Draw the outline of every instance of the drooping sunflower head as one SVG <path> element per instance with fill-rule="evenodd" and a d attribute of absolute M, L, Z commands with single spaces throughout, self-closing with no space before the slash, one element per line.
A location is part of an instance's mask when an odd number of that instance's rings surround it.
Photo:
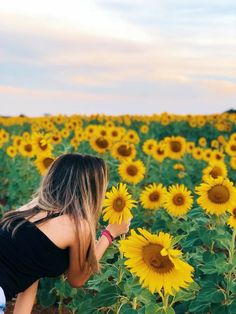
<path fill-rule="evenodd" d="M 119 174 L 123 180 L 133 184 L 136 184 L 143 180 L 145 173 L 146 167 L 145 169 L 144 163 L 140 160 L 133 161 L 131 160 L 125 160 L 119 165 L 118 170 Z"/>
<path fill-rule="evenodd" d="M 152 234 L 146 230 L 138 228 L 140 235 L 136 233 L 134 229 L 131 229 L 131 235 L 126 239 L 119 241 L 119 247 L 121 252 L 123 252 L 126 259 L 125 264 L 130 270 L 130 272 L 138 276 L 142 287 L 149 289 L 151 293 L 160 292 L 163 288 L 164 294 L 172 295 L 181 288 L 185 288 L 193 281 L 192 277 L 193 267 L 180 259 L 182 252 L 179 250 L 173 249 L 172 244 L 173 238 L 167 233 L 160 232 L 159 234 Z"/>
<path fill-rule="evenodd" d="M 199 195 L 197 202 L 201 207 L 205 209 L 207 213 L 211 214 L 220 215 L 225 214 L 226 210 L 231 211 L 235 205 L 236 199 L 236 190 L 232 182 L 228 178 L 218 177 L 215 179 L 210 176 L 205 178 L 205 182 L 201 183 L 199 186 L 195 187 L 195 193 Z"/>
<path fill-rule="evenodd" d="M 140 199 L 142 206 L 146 209 L 156 210 L 160 208 L 163 205 L 164 197 L 166 193 L 166 189 L 160 182 L 159 184 L 153 183 L 154 184 L 150 184 L 141 192 L 140 197 Z"/>
<path fill-rule="evenodd" d="M 132 199 L 130 194 L 128 193 L 126 184 L 120 183 L 118 187 L 113 186 L 111 192 L 107 191 L 105 196 L 106 196 L 103 203 L 103 220 L 106 221 L 108 220 L 110 224 L 116 223 L 120 224 L 124 219 L 127 223 L 130 217 L 131 219 L 133 216 L 131 212 L 131 208 L 136 206 L 136 201 Z"/>
<path fill-rule="evenodd" d="M 193 203 L 193 196 L 192 196 L 190 191 L 182 184 L 178 184 L 168 187 L 168 191 L 165 195 L 164 203 L 164 207 L 168 212 L 170 214 L 177 217 L 185 215 L 191 208 Z"/>

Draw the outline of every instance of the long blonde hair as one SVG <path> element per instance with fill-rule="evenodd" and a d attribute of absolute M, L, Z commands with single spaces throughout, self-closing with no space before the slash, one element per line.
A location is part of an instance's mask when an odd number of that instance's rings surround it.
<path fill-rule="evenodd" d="M 12 210 L 5 213 L 1 221 L 2 227 L 9 229 L 12 221 L 22 217 L 32 217 L 37 214 L 41 210 L 47 211 L 47 216 L 41 221 L 49 219 L 51 214 L 58 212 L 69 215 L 75 225 L 76 234 L 78 239 L 79 257 L 79 264 L 82 270 L 86 262 L 91 268 L 93 274 L 101 271 L 101 265 L 97 259 L 95 251 L 96 245 L 96 228 L 101 213 L 103 201 L 108 183 L 108 169 L 106 163 L 102 158 L 88 154 L 72 153 L 67 153 L 61 155 L 55 159 L 42 179 L 39 188 L 32 196 L 36 201 L 37 206 L 27 210 L 19 211 Z M 83 220 L 86 220 L 90 229 L 91 239 L 87 253 L 85 251 L 86 240 L 81 227 Z M 16 225 L 12 231 L 13 236 L 17 229 L 27 221 L 23 220 Z"/>

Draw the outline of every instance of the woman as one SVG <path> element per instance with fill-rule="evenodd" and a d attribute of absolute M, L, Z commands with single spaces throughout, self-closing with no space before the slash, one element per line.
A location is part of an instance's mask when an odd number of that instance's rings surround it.
<path fill-rule="evenodd" d="M 89 278 L 93 274 L 101 272 L 101 266 L 99 262 L 105 251 L 110 244 L 112 239 L 124 233 L 128 232 L 130 223 L 114 224 L 109 224 L 102 233 L 98 241 L 96 239 L 96 230 L 102 207 L 108 183 L 108 169 L 103 159 L 86 154 L 73 153 L 75 154 L 64 154 L 55 159 L 49 168 L 31 202 L 18 209 L 6 212 L 0 222 L 0 313 L 6 307 L 6 302 L 17 296 L 14 310 L 14 314 L 26 314 L 31 312 L 37 291 L 39 279 L 45 277 L 55 277 L 65 273 L 66 278 L 72 287 L 81 287 Z"/>

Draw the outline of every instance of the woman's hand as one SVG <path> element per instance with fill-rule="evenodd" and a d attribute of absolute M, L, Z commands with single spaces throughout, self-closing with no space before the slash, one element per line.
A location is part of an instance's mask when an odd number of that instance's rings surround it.
<path fill-rule="evenodd" d="M 121 224 L 116 223 L 114 224 L 109 224 L 106 228 L 111 234 L 114 238 L 115 238 L 120 235 L 123 234 L 127 233 L 129 231 L 130 223 L 130 222 L 132 218 L 130 218 L 128 222 L 128 223 L 123 220 Z"/>
<path fill-rule="evenodd" d="M 14 309 L 13 314 L 30 314 L 32 310 L 37 292 L 38 284 L 39 280 L 37 280 L 29 287 L 24 291 L 18 294 L 17 297 Z"/>

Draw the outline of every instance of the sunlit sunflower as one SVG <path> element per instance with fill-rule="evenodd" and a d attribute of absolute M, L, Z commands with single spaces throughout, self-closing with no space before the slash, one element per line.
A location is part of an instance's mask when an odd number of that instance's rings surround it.
<path fill-rule="evenodd" d="M 197 160 L 201 160 L 203 157 L 203 149 L 199 147 L 195 147 L 192 152 L 192 154 L 193 158 Z"/>
<path fill-rule="evenodd" d="M 126 141 L 119 141 L 112 146 L 111 151 L 111 155 L 115 158 L 121 161 L 135 158 L 136 154 L 136 149 L 134 144 L 133 143 L 129 143 Z"/>
<path fill-rule="evenodd" d="M 109 150 L 111 146 L 111 140 L 106 136 L 95 136 L 90 139 L 89 142 L 92 148 L 97 152 L 102 154 Z"/>
<path fill-rule="evenodd" d="M 44 175 L 52 163 L 55 159 L 52 155 L 39 155 L 34 162 L 37 168 L 41 175 Z"/>
<path fill-rule="evenodd" d="M 29 140 L 22 140 L 19 147 L 18 148 L 20 154 L 25 157 L 33 157 L 35 155 L 35 151 L 33 147 L 32 142 Z"/>
<path fill-rule="evenodd" d="M 168 191 L 165 195 L 163 206 L 168 212 L 170 214 L 177 217 L 185 215 L 191 208 L 193 203 L 193 196 L 192 196 L 190 191 L 182 184 L 177 184 L 168 187 Z"/>
<path fill-rule="evenodd" d="M 35 152 L 37 152 L 37 154 L 43 153 L 46 154 L 50 154 L 53 148 L 50 142 L 50 134 L 44 135 L 40 133 L 33 133 L 32 136 L 32 144 L 34 148 Z"/>
<path fill-rule="evenodd" d="M 236 157 L 231 157 L 230 160 L 230 165 L 232 169 L 236 170 Z"/>
<path fill-rule="evenodd" d="M 173 159 L 180 159 L 185 154 L 186 148 L 186 141 L 184 137 L 178 136 L 170 136 L 172 137 L 167 137 L 165 138 L 166 148 L 166 152 L 167 156 Z"/>
<path fill-rule="evenodd" d="M 236 142 L 233 140 L 231 140 L 226 144 L 225 149 L 226 152 L 229 156 L 234 157 L 236 156 Z"/>
<path fill-rule="evenodd" d="M 192 152 L 195 147 L 195 143 L 193 142 L 187 142 L 186 145 L 186 152 L 188 153 L 192 153 Z"/>
<path fill-rule="evenodd" d="M 122 139 L 129 142 L 134 144 L 138 144 L 140 141 L 140 139 L 138 133 L 134 130 L 131 129 L 127 131 L 125 135 L 124 135 Z"/>
<path fill-rule="evenodd" d="M 173 248 L 173 237 L 167 233 L 161 232 L 158 234 L 152 234 L 146 230 L 138 227 L 139 234 L 133 229 L 131 229 L 131 235 L 124 239 L 118 241 L 120 250 L 127 259 L 124 263 L 130 270 L 130 272 L 139 277 L 140 284 L 144 288 L 148 288 L 151 293 L 160 292 L 162 293 L 162 288 L 165 295 L 167 294 L 174 295 L 181 288 L 187 288 L 190 283 L 193 282 L 192 275 L 194 268 L 190 265 L 182 260 L 181 261 L 182 251 Z"/>
<path fill-rule="evenodd" d="M 125 160 L 119 165 L 118 170 L 119 174 L 123 180 L 124 180 L 130 183 L 136 184 L 143 180 L 143 177 L 144 179 L 146 169 L 143 162 L 140 160 L 132 161 L 134 160 Z"/>
<path fill-rule="evenodd" d="M 140 196 L 140 200 L 142 205 L 145 209 L 149 209 L 154 210 L 159 209 L 163 204 L 164 197 L 166 193 L 167 192 L 165 187 L 160 183 L 159 184 L 153 183 L 154 184 L 149 184 L 149 185 L 145 187 L 145 189 L 141 192 Z"/>
<path fill-rule="evenodd" d="M 207 141 L 205 137 L 200 137 L 202 138 L 199 138 L 198 142 L 201 147 L 205 147 L 207 145 Z"/>
<path fill-rule="evenodd" d="M 11 157 L 12 158 L 14 158 L 16 156 L 17 152 L 17 148 L 13 146 L 8 146 L 6 150 L 7 155 Z"/>
<path fill-rule="evenodd" d="M 227 177 L 227 168 L 224 162 L 213 161 L 208 164 L 210 165 L 203 169 L 203 181 L 204 181 L 206 177 L 211 176 L 214 178 L 217 178 L 218 176 Z"/>
<path fill-rule="evenodd" d="M 149 139 L 145 141 L 142 146 L 142 149 L 145 154 L 150 155 L 157 144 L 157 141 L 154 139 Z"/>
<path fill-rule="evenodd" d="M 156 144 L 152 151 L 152 153 L 151 153 L 153 158 L 159 162 L 162 162 L 167 156 L 165 144 L 162 143 L 164 142 L 158 142 L 160 143 Z"/>
<path fill-rule="evenodd" d="M 207 162 L 209 162 L 211 159 L 212 153 L 213 151 L 209 148 L 203 150 L 202 159 Z"/>
<path fill-rule="evenodd" d="M 144 134 L 146 134 L 147 133 L 149 129 L 148 125 L 142 125 L 140 128 L 140 132 Z"/>
<path fill-rule="evenodd" d="M 225 214 L 226 210 L 231 211 L 235 207 L 236 199 L 236 190 L 232 182 L 228 178 L 218 177 L 215 179 L 210 176 L 204 180 L 206 181 L 202 183 L 199 186 L 195 187 L 195 193 L 199 195 L 197 202 L 207 213 L 218 215 Z"/>
<path fill-rule="evenodd" d="M 212 153 L 211 160 L 214 161 L 212 160 L 220 161 L 224 161 L 225 157 L 225 154 L 222 152 L 218 150 L 216 150 L 212 151 Z"/>
<path fill-rule="evenodd" d="M 103 213 L 103 220 L 106 221 L 108 220 L 110 225 L 111 224 L 117 223 L 120 224 L 124 219 L 127 223 L 130 217 L 131 219 L 133 216 L 130 211 L 132 207 L 136 207 L 136 201 L 132 199 L 130 194 L 128 193 L 126 184 L 120 183 L 118 187 L 113 186 L 111 192 L 107 191 L 106 194 L 106 198 L 104 199 L 103 208 L 104 206 Z"/>
<path fill-rule="evenodd" d="M 228 220 L 228 224 L 231 228 L 236 229 L 236 208 L 234 208 L 231 213 L 231 215 L 229 219 Z"/>
<path fill-rule="evenodd" d="M 123 135 L 123 129 L 122 131 L 119 127 L 113 126 L 111 126 L 111 127 L 107 129 L 108 133 L 108 137 L 114 142 L 115 141 L 119 141 Z"/>

